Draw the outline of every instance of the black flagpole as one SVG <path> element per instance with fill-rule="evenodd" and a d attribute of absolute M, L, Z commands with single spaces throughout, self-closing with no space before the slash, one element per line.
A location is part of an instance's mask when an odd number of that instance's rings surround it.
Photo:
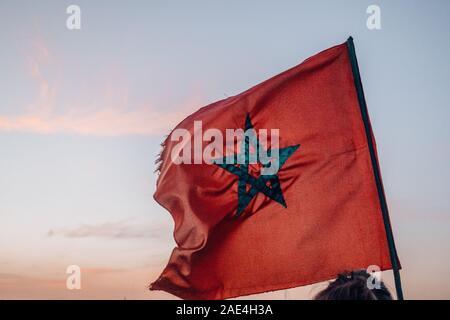
<path fill-rule="evenodd" d="M 352 70 L 355 86 L 357 92 L 358 100 L 364 125 L 374 176 L 379 198 L 386 234 L 394 277 L 397 296 L 397 300 L 403 300 L 403 296 L 399 268 L 399 262 L 395 246 L 389 215 L 386 199 L 381 179 L 381 177 L 372 137 L 372 133 L 361 79 L 354 45 L 352 36 L 348 38 L 347 44 Z"/>

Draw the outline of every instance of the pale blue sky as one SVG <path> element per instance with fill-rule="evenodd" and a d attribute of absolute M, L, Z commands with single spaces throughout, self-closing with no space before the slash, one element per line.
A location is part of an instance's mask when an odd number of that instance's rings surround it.
<path fill-rule="evenodd" d="M 450 3 L 444 0 L 418 1 L 395 0 L 387 1 L 129 1 L 4 1 L 0 3 L 0 228 L 0 297 L 61 297 L 150 298 L 171 296 L 146 292 L 145 285 L 156 277 L 167 260 L 173 246 L 171 218 L 152 199 L 155 181 L 153 162 L 163 137 L 176 122 L 203 105 L 240 92 L 324 49 L 345 41 L 350 34 L 354 37 L 369 110 L 377 142 L 382 172 L 399 254 L 404 268 L 402 272 L 406 298 L 450 298 L 450 282 L 445 275 L 450 269 L 450 167 L 449 61 Z M 91 269 L 93 289 L 86 280 L 83 292 L 68 292 L 49 280 L 65 281 L 65 266 L 75 264 Z M 82 13 L 82 30 L 69 31 L 65 25 L 68 4 L 80 5 Z M 374 3 L 381 7 L 382 30 L 369 31 L 366 27 L 366 7 Z M 35 280 L 36 292 L 21 292 L 20 285 L 23 278 Z M 311 288 L 289 290 L 289 298 L 309 298 Z M 282 298 L 283 293 L 256 296 Z M 391 275 L 387 271 L 384 276 L 391 284 Z M 123 278 L 135 279 L 123 283 Z"/>

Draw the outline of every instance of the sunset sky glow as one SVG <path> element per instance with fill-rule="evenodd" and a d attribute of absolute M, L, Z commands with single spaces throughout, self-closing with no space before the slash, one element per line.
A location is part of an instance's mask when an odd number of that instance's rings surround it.
<path fill-rule="evenodd" d="M 366 26 L 366 8 L 374 1 L 177 1 L 25 1 L 1 0 L 0 5 L 0 42 L 0 299 L 174 299 L 171 294 L 147 291 L 147 285 L 159 275 L 175 245 L 172 235 L 173 223 L 169 214 L 152 199 L 156 178 L 154 162 L 164 138 L 178 122 L 204 105 L 236 94 L 299 63 L 313 54 L 354 37 L 368 106 L 377 143 L 381 168 L 402 269 L 405 298 L 450 298 L 450 281 L 445 275 L 450 269 L 450 125 L 449 59 L 450 1 L 376 1 L 382 9 L 382 30 L 369 31 Z M 256 295 L 252 299 L 310 299 L 324 284 Z M 82 290 L 66 290 L 66 267 L 75 264 L 82 268 Z M 76 3 L 82 10 L 82 30 L 66 29 L 66 7 Z M 392 272 L 384 272 L 383 277 L 393 290 Z"/>

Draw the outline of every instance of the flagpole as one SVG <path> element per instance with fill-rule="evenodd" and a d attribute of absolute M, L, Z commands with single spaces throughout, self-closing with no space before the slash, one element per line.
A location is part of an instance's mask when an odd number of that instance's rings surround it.
<path fill-rule="evenodd" d="M 373 142 L 370 122 L 361 79 L 353 40 L 350 36 L 347 42 L 347 46 L 349 54 L 355 86 L 357 92 L 358 100 L 364 125 L 373 171 L 378 193 L 387 239 L 392 267 L 393 271 L 396 290 L 398 300 L 403 300 L 403 295 L 400 274 L 400 269 L 398 257 L 394 241 L 385 194 L 382 183 L 381 176 Z"/>

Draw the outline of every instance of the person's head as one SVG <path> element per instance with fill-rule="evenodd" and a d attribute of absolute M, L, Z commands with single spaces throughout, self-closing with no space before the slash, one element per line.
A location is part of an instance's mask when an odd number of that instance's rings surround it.
<path fill-rule="evenodd" d="M 392 296 L 382 281 L 380 281 L 378 290 L 377 288 L 370 289 L 367 284 L 367 281 L 370 276 L 364 269 L 360 271 L 356 271 L 339 274 L 336 280 L 330 283 L 327 288 L 318 293 L 315 297 L 315 300 L 392 300 Z"/>

